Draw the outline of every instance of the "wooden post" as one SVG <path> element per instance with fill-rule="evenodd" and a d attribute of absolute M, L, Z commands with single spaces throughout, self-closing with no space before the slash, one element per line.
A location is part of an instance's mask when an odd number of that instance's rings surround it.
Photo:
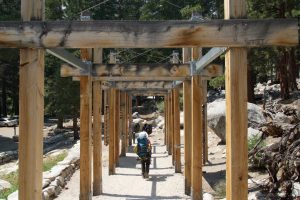
<path fill-rule="evenodd" d="M 115 109 L 115 133 L 114 131 L 115 135 L 114 137 L 115 141 L 115 154 L 114 158 L 115 164 L 117 167 L 119 164 L 120 146 L 120 91 L 118 90 L 116 90 L 116 94 Z"/>
<path fill-rule="evenodd" d="M 172 108 L 171 110 L 172 106 L 172 98 L 171 91 L 168 95 L 168 101 L 169 99 L 168 108 L 168 128 L 169 126 L 168 131 L 169 132 L 168 139 L 168 154 L 171 155 L 172 155 L 173 149 L 172 147 L 173 145 L 172 141 L 173 143 L 172 131 L 173 133 L 172 124 Z"/>
<path fill-rule="evenodd" d="M 207 80 L 203 80 L 202 82 L 203 92 L 203 103 L 202 107 L 203 123 L 203 156 L 203 165 L 205 165 L 208 160 L 208 140 L 207 123 Z"/>
<path fill-rule="evenodd" d="M 181 157 L 180 138 L 180 112 L 179 93 L 179 88 L 175 88 L 173 93 L 174 105 L 173 103 L 174 115 L 174 154 L 175 158 L 174 156 L 175 173 L 181 173 Z"/>
<path fill-rule="evenodd" d="M 192 79 L 192 186 L 191 191 L 193 200 L 198 200 L 202 199 L 202 133 L 201 135 L 202 129 L 202 114 L 201 110 L 203 97 L 201 84 L 201 80 L 200 76 L 193 76 Z"/>
<path fill-rule="evenodd" d="M 164 146 L 165 144 L 167 149 L 167 135 L 168 137 L 167 132 L 167 116 L 168 118 L 167 111 L 167 105 L 168 107 L 167 102 L 167 95 L 164 95 Z"/>
<path fill-rule="evenodd" d="M 128 141 L 129 127 L 128 123 L 129 119 L 128 109 L 129 111 L 129 97 L 127 93 L 125 93 L 125 117 L 124 121 L 125 125 L 125 139 L 124 137 L 125 143 L 125 152 L 128 152 Z"/>
<path fill-rule="evenodd" d="M 104 111 L 104 145 L 108 146 L 108 142 L 109 138 L 108 140 L 109 128 L 109 94 L 110 94 L 109 90 L 105 90 L 104 93 L 104 107 L 103 105 Z"/>
<path fill-rule="evenodd" d="M 126 137 L 125 139 L 126 131 L 126 99 L 126 94 L 125 92 L 121 92 L 120 97 L 120 118 L 121 118 L 120 122 L 120 126 L 121 142 L 121 156 L 126 156 Z"/>
<path fill-rule="evenodd" d="M 110 97 L 108 102 L 109 102 L 109 141 L 109 175 L 111 175 L 115 174 L 115 160 L 114 158 L 115 154 L 115 133 L 115 120 L 116 100 L 116 89 L 113 88 L 109 90 L 109 97 Z"/>
<path fill-rule="evenodd" d="M 232 48 L 225 54 L 225 69 L 226 105 L 226 180 L 226 199 L 231 200 L 246 200 L 248 195 L 248 160 L 247 137 L 247 62 L 247 50 L 244 48 Z M 246 18 L 246 0 L 225 0 L 224 4 L 225 10 L 225 19 Z"/>
<path fill-rule="evenodd" d="M 102 118 L 101 114 L 102 104 L 102 97 L 101 82 L 96 81 L 98 82 L 93 82 L 93 195 L 96 196 L 101 194 L 102 192 Z M 102 49 L 97 48 L 99 49 L 94 49 L 93 56 L 94 63 L 102 63 Z"/>
<path fill-rule="evenodd" d="M 91 78 L 87 76 L 80 78 L 80 200 L 91 200 L 91 178 L 92 180 L 91 173 L 92 175 L 91 168 L 91 152 L 92 148 L 91 141 L 91 91 L 92 87 L 91 83 Z"/>
<path fill-rule="evenodd" d="M 133 139 L 132 130 L 132 97 L 130 94 L 129 99 L 129 108 L 128 113 L 129 111 L 128 115 L 129 113 L 129 144 L 131 147 Z"/>
<path fill-rule="evenodd" d="M 20 49 L 20 79 L 19 102 L 20 126 L 19 149 L 19 191 L 18 195 L 20 200 L 33 200 L 42 199 L 42 175 L 43 153 L 43 142 L 44 110 L 44 50 L 40 49 Z M 21 0 L 21 11 L 22 21 L 30 21 L 31 19 L 40 20 L 44 20 L 44 1 L 32 0 Z"/>
<path fill-rule="evenodd" d="M 190 196 L 191 192 L 191 157 L 192 151 L 191 153 L 192 147 L 191 149 L 192 144 L 191 137 L 191 113 L 192 115 L 191 108 L 191 81 L 186 79 L 183 83 L 183 100 L 184 120 L 184 161 L 185 159 L 184 166 L 185 186 L 185 194 Z M 183 48 L 183 63 L 188 63 L 191 59 L 191 48 Z"/>

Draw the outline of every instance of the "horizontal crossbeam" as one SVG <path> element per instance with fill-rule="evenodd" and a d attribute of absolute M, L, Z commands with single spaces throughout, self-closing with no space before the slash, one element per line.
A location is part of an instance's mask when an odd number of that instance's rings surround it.
<path fill-rule="evenodd" d="M 0 22 L 0 47 L 28 48 L 55 48 L 59 47 L 70 48 L 158 48 L 191 47 L 195 46 L 208 47 L 244 47 L 267 46 L 275 45 L 278 46 L 291 46 L 298 45 L 298 19 L 267 19 L 265 20 L 235 19 L 233 20 L 218 20 L 196 21 L 63 21 L 41 22 L 36 21 L 26 22 Z"/>
<path fill-rule="evenodd" d="M 139 81 L 135 81 L 133 82 L 103 82 L 102 87 L 103 89 L 107 89 L 113 87 L 122 90 L 143 90 L 147 89 L 152 90 L 168 89 L 172 89 L 174 86 L 172 81 L 149 81 L 143 82 Z"/>
<path fill-rule="evenodd" d="M 207 66 L 199 72 L 196 72 L 195 64 L 193 62 L 192 65 L 188 64 L 97 64 L 93 65 L 92 69 L 90 73 L 86 71 L 79 70 L 67 64 L 63 64 L 61 67 L 61 77 L 67 77 L 71 76 L 75 77 L 91 75 L 94 77 L 94 81 L 165 81 L 180 80 L 184 80 L 188 78 L 192 75 L 196 74 L 200 75 L 204 77 L 214 77 L 222 75 L 224 70 L 222 65 L 212 64 Z"/>

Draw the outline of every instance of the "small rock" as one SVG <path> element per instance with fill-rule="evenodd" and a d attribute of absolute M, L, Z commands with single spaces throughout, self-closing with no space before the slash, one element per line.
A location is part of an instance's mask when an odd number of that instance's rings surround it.
<path fill-rule="evenodd" d="M 203 196 L 203 200 L 214 200 L 214 198 L 211 194 L 207 193 L 204 193 Z"/>
<path fill-rule="evenodd" d="M 18 200 L 18 191 L 15 192 L 11 194 L 7 197 L 7 200 Z"/>
<path fill-rule="evenodd" d="M 263 194 L 259 191 L 254 191 L 256 192 L 252 192 L 248 194 L 248 200 L 265 200 L 265 195 Z"/>

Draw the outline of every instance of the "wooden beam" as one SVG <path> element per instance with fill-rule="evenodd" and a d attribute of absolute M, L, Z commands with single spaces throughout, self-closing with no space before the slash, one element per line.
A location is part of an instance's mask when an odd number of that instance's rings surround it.
<path fill-rule="evenodd" d="M 129 81 L 125 82 L 114 82 L 108 87 L 114 87 L 118 89 L 125 90 L 143 89 L 145 90 L 146 89 L 150 88 L 151 90 L 160 89 L 172 89 L 174 85 L 173 86 L 173 82 L 169 81 L 144 81 L 146 82 L 140 81 L 134 81 L 130 82 Z"/>
<path fill-rule="evenodd" d="M 80 84 L 80 200 L 90 200 L 92 195 L 91 192 L 92 171 L 91 162 L 92 155 L 91 132 L 91 126 L 90 128 L 91 120 L 91 89 L 92 87 L 90 77 L 86 76 L 87 77 L 81 77 Z"/>
<path fill-rule="evenodd" d="M 193 76 L 192 79 L 192 88 L 191 92 L 192 100 L 192 135 L 191 139 L 192 141 L 192 176 L 192 180 L 191 195 L 193 200 L 201 200 L 202 198 L 202 131 L 202 114 L 201 110 L 203 97 L 201 84 L 201 80 L 200 76 Z"/>
<path fill-rule="evenodd" d="M 0 22 L 0 47 L 7 47 L 22 48 L 26 47 L 33 48 L 55 48 L 59 47 L 70 48 L 95 48 L 99 47 L 106 48 L 166 48 L 201 46 L 206 47 L 240 47 L 245 46 L 249 47 L 260 46 L 294 46 L 298 45 L 298 23 L 297 19 L 280 19 L 248 20 L 218 20 L 196 21 L 63 21 L 41 22 L 36 21 L 30 22 Z"/>
<path fill-rule="evenodd" d="M 113 76 L 120 77 L 173 77 L 182 78 L 190 75 L 190 64 L 99 64 L 97 65 L 93 65 L 92 71 L 92 75 L 98 77 L 102 78 L 109 77 L 115 77 Z M 88 75 L 87 72 L 83 72 L 79 70 L 74 70 L 74 68 L 67 64 L 63 64 L 61 67 L 61 77 L 75 76 L 79 76 Z"/>
<path fill-rule="evenodd" d="M 126 91 L 133 96 L 163 96 L 169 92 L 166 90 L 157 91 L 153 90 L 134 90 L 130 91 Z"/>
<path fill-rule="evenodd" d="M 121 144 L 121 152 L 120 156 L 126 156 L 126 142 L 125 138 L 126 132 L 126 94 L 125 92 L 121 92 L 120 95 L 120 126 Z"/>
<path fill-rule="evenodd" d="M 115 154 L 115 133 L 115 124 L 116 104 L 116 89 L 112 88 L 109 92 L 110 92 L 109 97 L 110 97 L 108 103 L 109 101 L 109 175 L 111 175 L 115 174 L 115 158 L 114 160 Z"/>
<path fill-rule="evenodd" d="M 120 147 L 120 91 L 118 90 L 116 90 L 116 100 L 115 105 L 116 109 L 115 110 L 115 137 L 114 135 L 115 143 L 115 152 L 114 161 L 116 166 L 119 166 Z"/>
<path fill-rule="evenodd" d="M 188 79 L 190 78 L 188 77 L 175 77 L 157 76 L 158 77 L 150 76 L 128 76 L 130 77 L 124 76 L 105 76 L 101 77 L 93 77 L 93 81 L 180 81 L 180 80 L 182 81 Z"/>
<path fill-rule="evenodd" d="M 19 133 L 19 186 L 18 199 L 23 200 L 42 199 L 42 176 L 43 154 L 43 137 L 44 115 L 44 50 L 38 49 L 20 49 L 20 69 L 19 73 L 20 78 L 19 87 L 20 85 L 19 94 L 19 112 L 20 116 Z M 33 19 L 38 20 L 43 20 L 44 2 L 37 0 L 21 0 L 21 16 L 23 21 L 29 21 Z"/>
<path fill-rule="evenodd" d="M 125 144 L 125 152 L 128 152 L 128 146 L 129 126 L 128 122 L 129 120 L 128 112 L 129 108 L 129 97 L 127 93 L 125 93 L 125 109 L 124 114 L 125 112 L 124 120 L 125 126 L 124 124 L 125 130 L 125 138 L 124 136 Z"/>
<path fill-rule="evenodd" d="M 248 197 L 248 161 L 247 132 L 248 123 L 247 118 L 247 49 L 243 48 L 232 48 L 225 54 L 225 61 L 226 69 L 225 73 L 226 99 L 226 199 L 231 200 L 246 200 Z M 246 0 L 225 0 L 224 5 L 225 9 L 224 13 L 226 19 L 239 18 L 246 18 Z"/>
<path fill-rule="evenodd" d="M 174 157 L 175 173 L 181 173 L 181 158 L 180 137 L 181 139 L 180 132 L 180 112 L 179 93 L 179 88 L 175 88 L 173 93 L 174 99 L 174 138 Z"/>
<path fill-rule="evenodd" d="M 167 122 L 166 124 L 167 118 L 167 95 L 165 95 L 164 98 L 164 145 L 167 145 L 167 128 L 166 130 Z"/>
<path fill-rule="evenodd" d="M 101 194 L 102 192 L 102 117 L 101 113 L 102 107 L 102 95 L 101 82 L 93 82 L 93 195 L 96 196 Z M 102 49 L 93 49 L 93 61 L 96 63 L 102 63 Z"/>

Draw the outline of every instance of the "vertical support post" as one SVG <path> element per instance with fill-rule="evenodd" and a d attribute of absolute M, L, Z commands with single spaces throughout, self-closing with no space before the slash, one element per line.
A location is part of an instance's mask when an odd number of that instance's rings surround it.
<path fill-rule="evenodd" d="M 91 142 L 91 91 L 92 87 L 91 82 L 91 77 L 85 76 L 80 78 L 80 200 L 91 200 L 91 178 L 92 180 L 91 173 L 92 175 L 91 169 L 91 151 L 92 149 Z"/>
<path fill-rule="evenodd" d="M 174 105 L 173 104 L 174 112 L 174 155 L 175 155 L 174 159 L 175 169 L 175 173 L 181 173 L 181 157 L 180 138 L 180 112 L 179 93 L 179 88 L 175 88 L 173 93 Z"/>
<path fill-rule="evenodd" d="M 164 128 L 164 145 L 167 145 L 167 116 L 168 118 L 167 113 L 167 95 L 164 95 L 164 125 L 165 123 Z"/>
<path fill-rule="evenodd" d="M 93 195 L 96 196 L 101 194 L 102 192 L 102 118 L 101 114 L 102 102 L 102 95 L 101 82 L 93 82 Z M 98 48 L 93 50 L 93 57 L 94 63 L 98 64 L 102 63 L 102 49 Z"/>
<path fill-rule="evenodd" d="M 126 94 L 125 92 L 121 92 L 120 97 L 120 119 L 121 117 L 120 124 L 121 142 L 121 156 L 126 156 L 126 124 Z"/>
<path fill-rule="evenodd" d="M 203 165 L 205 165 L 208 160 L 208 140 L 207 123 L 207 80 L 203 80 L 202 82 L 203 92 L 203 103 L 202 107 L 203 123 L 203 156 Z"/>
<path fill-rule="evenodd" d="M 19 160 L 19 191 L 18 195 L 20 200 L 42 199 L 42 174 L 43 152 L 44 101 L 44 50 L 40 49 L 20 49 L 20 79 L 19 102 L 20 113 Z M 34 0 L 21 0 L 21 13 L 22 21 L 30 21 L 31 19 L 40 20 L 44 20 L 44 1 Z"/>
<path fill-rule="evenodd" d="M 129 99 L 129 112 L 128 110 L 129 114 L 128 112 L 129 116 L 129 144 L 131 147 L 133 139 L 132 131 L 133 133 L 132 128 L 132 97 L 130 94 Z"/>
<path fill-rule="evenodd" d="M 104 111 L 104 145 L 107 146 L 108 144 L 109 136 L 108 138 L 109 128 L 109 103 L 108 105 L 109 99 L 109 94 L 110 94 L 109 90 L 105 90 L 104 93 L 104 107 L 103 105 Z"/>
<path fill-rule="evenodd" d="M 125 136 L 124 141 L 125 139 L 125 152 L 128 152 L 128 141 L 129 127 L 128 123 L 129 119 L 128 121 L 129 117 L 128 119 L 129 113 L 128 115 L 129 105 L 129 97 L 127 93 L 125 93 L 125 112 L 124 110 L 125 114 L 124 122 L 125 124 Z"/>
<path fill-rule="evenodd" d="M 248 191 L 248 186 L 247 182 L 248 178 L 248 164 L 247 133 L 247 50 L 244 48 L 232 48 L 225 54 L 225 69 L 226 105 L 226 180 L 226 198 L 229 200 L 237 200 L 235 199 L 243 200 L 247 199 Z M 225 0 L 224 2 L 225 12 L 225 19 L 246 18 L 246 0 Z"/>
<path fill-rule="evenodd" d="M 192 154 L 191 131 L 191 113 L 192 115 L 191 106 L 191 81 L 189 80 L 185 80 L 183 84 L 183 100 L 184 120 L 184 161 L 185 159 L 184 166 L 185 186 L 185 194 L 190 196 L 191 192 L 191 158 Z M 186 63 L 191 60 L 191 48 L 183 48 L 183 63 Z"/>
<path fill-rule="evenodd" d="M 109 90 L 109 98 L 110 96 L 108 103 L 109 101 L 109 175 L 111 175 L 115 174 L 115 158 L 114 160 L 115 152 L 115 132 L 115 113 L 116 108 L 115 104 L 116 100 L 116 90 L 117 89 L 113 88 Z"/>
<path fill-rule="evenodd" d="M 201 84 L 201 80 L 200 76 L 193 76 L 192 79 L 192 189 L 191 191 L 192 195 L 192 199 L 197 200 L 203 199 L 202 198 L 202 145 L 202 133 L 201 135 L 202 127 L 202 114 L 201 110 L 203 97 Z"/>
<path fill-rule="evenodd" d="M 119 162 L 120 148 L 120 91 L 118 90 L 116 90 L 116 95 L 115 108 L 116 106 L 115 113 L 115 133 L 114 131 L 115 135 L 115 156 L 114 158 L 116 167 L 117 166 L 119 166 Z"/>
<path fill-rule="evenodd" d="M 168 151 L 169 155 L 172 155 L 173 151 L 173 138 L 172 131 L 173 133 L 172 124 L 172 118 L 173 120 L 172 113 L 172 93 L 170 90 L 170 94 L 169 92 L 168 97 L 169 101 L 168 106 L 169 104 L 168 112 L 169 118 L 168 122 L 169 132 L 168 130 L 169 134 L 168 139 L 169 144 L 168 147 Z"/>

